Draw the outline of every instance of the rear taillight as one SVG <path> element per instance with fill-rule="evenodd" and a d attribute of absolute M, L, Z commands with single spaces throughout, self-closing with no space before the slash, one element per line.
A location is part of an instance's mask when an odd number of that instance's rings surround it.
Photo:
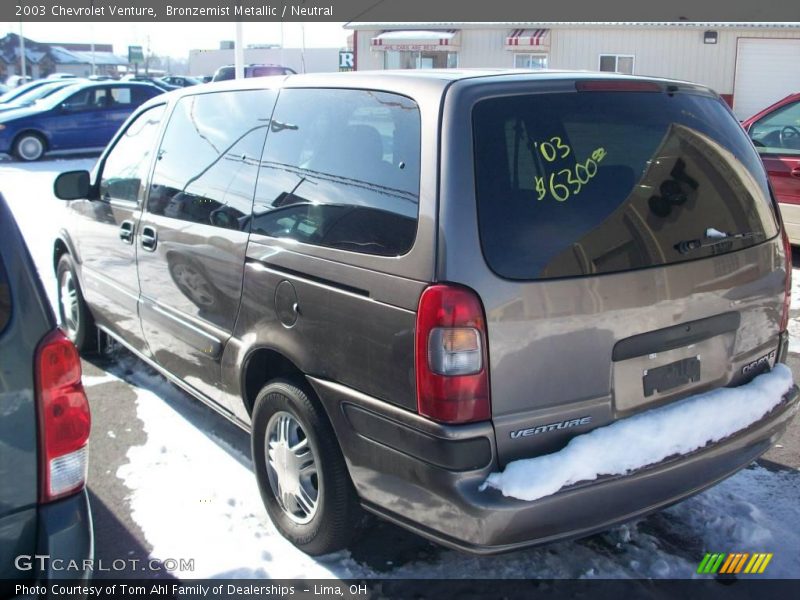
<path fill-rule="evenodd" d="M 465 423 L 490 419 L 486 324 L 481 303 L 475 292 L 465 288 L 448 285 L 435 285 L 426 289 L 421 296 L 418 309 L 415 338 L 417 399 L 418 413 L 437 421 L 447 423 Z"/>
<path fill-rule="evenodd" d="M 788 326 L 790 306 L 791 302 L 792 272 L 792 247 L 785 228 L 782 231 L 783 244 L 784 246 L 786 275 L 785 282 L 785 294 L 782 314 L 780 326 L 781 333 L 786 330 Z"/>
<path fill-rule="evenodd" d="M 81 490 L 86 481 L 88 458 L 88 444 L 91 422 L 89 405 L 81 381 L 81 365 L 79 355 L 75 347 L 60 330 L 54 330 L 39 343 L 36 356 L 36 386 L 38 409 L 41 467 L 40 496 L 41 502 L 49 502 Z"/>

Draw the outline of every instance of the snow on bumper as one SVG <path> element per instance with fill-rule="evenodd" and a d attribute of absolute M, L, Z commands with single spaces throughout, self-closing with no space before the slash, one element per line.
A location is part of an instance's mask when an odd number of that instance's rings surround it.
<path fill-rule="evenodd" d="M 741 431 L 760 419 L 780 403 L 793 384 L 791 371 L 786 365 L 778 364 L 770 372 L 759 376 L 748 384 L 735 388 L 722 388 L 693 396 L 669 405 L 647 411 L 575 437 L 559 452 L 535 458 L 518 460 L 508 464 L 503 472 L 490 474 L 480 489 L 496 488 L 505 496 L 530 501 L 554 494 L 563 487 L 582 481 L 590 481 L 605 475 L 622 475 L 659 462 L 671 456 L 689 453 Z"/>

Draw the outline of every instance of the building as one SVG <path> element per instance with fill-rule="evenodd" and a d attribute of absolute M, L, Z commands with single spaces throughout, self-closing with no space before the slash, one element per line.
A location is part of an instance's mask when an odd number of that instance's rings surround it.
<path fill-rule="evenodd" d="M 354 30 L 355 68 L 361 70 L 396 68 L 465 68 L 476 67 L 568 69 L 618 72 L 672 78 L 697 82 L 715 89 L 733 108 L 739 118 L 743 119 L 792 92 L 800 90 L 800 23 L 588 23 L 568 22 L 554 23 L 518 22 L 514 23 L 351 23 L 347 27 Z"/>
<path fill-rule="evenodd" d="M 281 48 L 276 47 L 260 48 L 247 47 L 243 51 L 245 64 L 275 64 L 291 68 L 299 73 L 310 72 L 333 72 L 339 70 L 339 48 Z M 212 75 L 219 67 L 234 64 L 234 49 L 223 48 L 210 50 L 190 50 L 189 59 L 189 75 L 195 76 Z"/>
<path fill-rule="evenodd" d="M 44 77 L 55 72 L 72 74 L 83 77 L 91 75 L 94 63 L 94 73 L 102 75 L 118 75 L 120 67 L 127 67 L 127 59 L 114 54 L 112 44 L 96 44 L 93 52 L 90 44 L 56 43 L 40 43 L 25 37 L 26 74 L 35 79 Z M 0 79 L 21 73 L 20 37 L 14 33 L 9 33 L 0 40 Z"/>

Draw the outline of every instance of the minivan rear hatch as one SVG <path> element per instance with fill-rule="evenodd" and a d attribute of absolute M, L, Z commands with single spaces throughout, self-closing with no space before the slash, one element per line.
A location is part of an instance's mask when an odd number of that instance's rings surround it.
<path fill-rule="evenodd" d="M 593 79 L 587 76 L 538 92 L 535 79 L 477 100 L 471 106 L 477 224 L 484 265 L 455 280 L 474 288 L 482 298 L 487 316 L 492 412 L 501 462 L 557 450 L 575 435 L 623 417 L 716 387 L 739 384 L 774 363 L 785 296 L 785 263 L 778 222 L 762 163 L 733 114 L 713 92 L 687 84 L 630 78 Z M 449 268 L 445 277 L 468 270 Z"/>

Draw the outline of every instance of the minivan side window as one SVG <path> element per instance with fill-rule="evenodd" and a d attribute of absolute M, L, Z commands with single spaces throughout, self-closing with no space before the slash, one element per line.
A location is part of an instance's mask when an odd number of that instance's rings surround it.
<path fill-rule="evenodd" d="M 238 230 L 246 230 L 249 224 L 258 167 L 276 94 L 273 90 L 249 90 L 211 93 L 183 97 L 178 101 L 167 125 L 159 150 L 149 195 L 147 209 L 150 213 L 196 223 Z"/>
<path fill-rule="evenodd" d="M 145 111 L 132 121 L 106 157 L 100 179 L 100 196 L 102 200 L 108 201 L 112 199 L 133 202 L 138 202 L 143 191 L 142 184 L 146 179 L 159 128 L 166 105 L 159 105 Z"/>
<path fill-rule="evenodd" d="M 259 173 L 251 233 L 366 254 L 396 256 L 408 253 L 416 237 L 419 197 L 420 148 L 420 116 L 417 104 L 407 97 L 376 91 L 339 89 L 283 89 L 278 100 Z"/>

